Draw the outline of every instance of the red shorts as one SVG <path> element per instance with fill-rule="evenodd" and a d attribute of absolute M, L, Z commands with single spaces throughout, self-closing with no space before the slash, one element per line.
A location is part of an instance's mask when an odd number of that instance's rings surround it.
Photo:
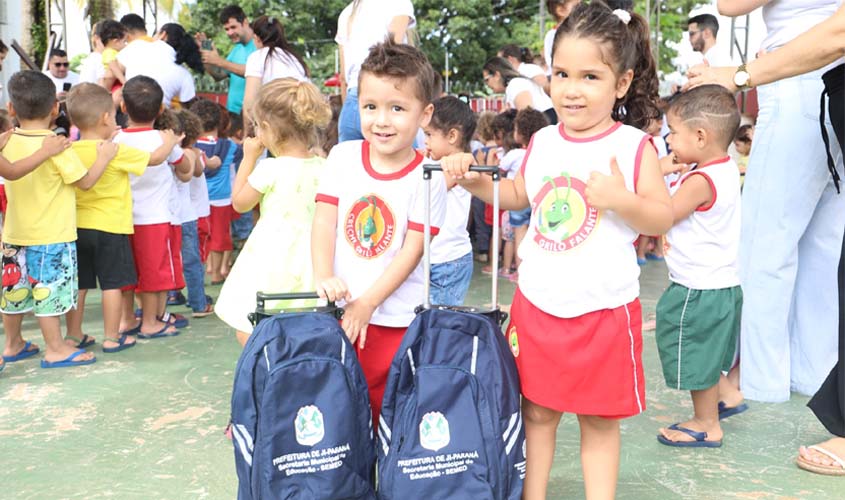
<path fill-rule="evenodd" d="M 197 224 L 200 256 L 203 263 L 207 261 L 209 250 L 209 243 L 211 231 L 211 227 L 210 216 L 206 216 L 198 219 Z"/>
<path fill-rule="evenodd" d="M 8 202 L 7 197 L 5 191 L 5 186 L 4 184 L 0 184 L 0 213 L 4 214 L 6 213 L 7 203 Z"/>
<path fill-rule="evenodd" d="M 170 252 L 172 260 L 174 279 L 174 286 L 173 290 L 180 290 L 186 286 L 184 278 L 181 250 L 182 244 L 182 229 L 181 225 L 170 225 Z"/>
<path fill-rule="evenodd" d="M 130 242 L 134 258 L 138 281 L 135 291 L 143 293 L 173 290 L 175 286 L 175 278 L 173 266 L 171 236 L 171 226 L 168 222 L 163 224 L 139 225 L 134 225 L 134 234 L 129 235 Z"/>
<path fill-rule="evenodd" d="M 540 310 L 525 298 L 517 288 L 511 308 L 511 321 L 505 335 L 517 362 L 523 396 L 534 403 L 557 411 L 610 418 L 624 418 L 636 415 L 645 410 L 645 385 L 642 364 L 641 306 L 638 299 L 620 307 L 591 312 L 575 318 L 559 318 Z"/>
<path fill-rule="evenodd" d="M 364 349 L 359 349 L 356 341 L 356 352 L 366 380 L 368 385 L 370 401 L 373 414 L 373 424 L 377 426 L 389 371 L 392 361 L 404 337 L 407 327 L 389 327 L 370 324 L 367 328 L 367 336 Z"/>
<path fill-rule="evenodd" d="M 209 246 L 209 251 L 220 252 L 231 251 L 233 247 L 230 225 L 232 220 L 236 220 L 239 216 L 234 210 L 230 204 L 222 207 L 210 206 L 210 220 L 211 230 Z"/>

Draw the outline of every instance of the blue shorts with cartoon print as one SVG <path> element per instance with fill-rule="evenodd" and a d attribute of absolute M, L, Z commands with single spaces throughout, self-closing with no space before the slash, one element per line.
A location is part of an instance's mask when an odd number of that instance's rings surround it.
<path fill-rule="evenodd" d="M 76 246 L 75 242 L 42 245 L 22 246 L 2 243 L 2 293 L 0 293 L 0 311 L 9 314 L 20 314 L 32 311 L 37 316 L 56 316 L 65 314 L 69 309 L 76 306 L 78 286 Z"/>

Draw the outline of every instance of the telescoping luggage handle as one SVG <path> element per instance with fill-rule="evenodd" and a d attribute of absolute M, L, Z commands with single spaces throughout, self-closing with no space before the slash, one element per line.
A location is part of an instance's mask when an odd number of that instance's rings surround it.
<path fill-rule="evenodd" d="M 499 231 L 499 185 L 500 175 L 499 166 L 475 165 L 470 167 L 470 172 L 486 173 L 491 175 L 493 182 L 493 232 L 489 260 L 492 266 L 491 304 L 494 311 L 498 309 L 498 279 Z M 423 307 L 428 310 L 431 306 L 430 295 L 430 284 L 431 264 L 430 260 L 431 220 L 431 179 L 433 171 L 442 171 L 440 164 L 424 164 L 423 169 L 423 174 L 426 185 L 424 228 L 424 300 Z"/>
<path fill-rule="evenodd" d="M 334 302 L 329 302 L 325 305 L 320 305 L 312 307 L 283 309 L 282 311 L 270 312 L 266 311 L 266 301 L 273 301 L 312 300 L 320 300 L 319 295 L 315 292 L 283 293 L 268 293 L 260 291 L 256 293 L 256 311 L 248 315 L 250 322 L 255 326 L 263 319 L 280 313 L 311 312 L 330 314 L 340 320 L 343 315 L 343 309 L 336 306 Z"/>

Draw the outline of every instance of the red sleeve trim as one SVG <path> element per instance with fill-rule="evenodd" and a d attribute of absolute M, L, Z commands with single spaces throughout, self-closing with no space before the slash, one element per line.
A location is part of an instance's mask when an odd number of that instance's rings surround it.
<path fill-rule="evenodd" d="M 408 230 L 418 231 L 419 232 L 424 233 L 424 224 L 409 221 L 408 226 Z M 431 226 L 430 231 L 431 229 L 431 235 L 434 236 L 438 234 L 440 229 L 439 227 Z"/>
<path fill-rule="evenodd" d="M 641 141 L 638 147 L 636 154 L 634 168 L 634 178 L 633 180 L 634 192 L 637 193 L 637 189 L 641 166 L 643 156 L 646 144 L 650 144 L 656 153 L 657 149 L 653 141 L 653 137 L 647 134 Z"/>
<path fill-rule="evenodd" d="M 340 203 L 338 197 L 335 197 L 323 194 L 318 193 L 315 198 L 315 202 L 322 202 L 330 204 L 336 206 Z"/>
<path fill-rule="evenodd" d="M 526 165 L 532 150 L 534 138 L 536 136 L 536 132 L 531 138 L 519 170 L 519 174 L 525 177 L 525 171 Z"/>
<path fill-rule="evenodd" d="M 179 159 L 174 162 L 171 162 L 172 165 L 176 165 L 180 164 L 183 161 L 184 157 L 184 153 L 183 155 L 179 157 Z"/>
<path fill-rule="evenodd" d="M 709 203 L 696 208 L 696 211 L 699 212 L 707 211 L 712 208 L 715 204 L 717 200 L 717 192 L 716 187 L 711 177 L 707 174 L 703 172 L 697 171 L 693 171 L 681 180 L 681 183 L 685 182 L 694 175 L 699 175 L 705 178 L 710 186 L 712 193 L 712 197 Z"/>

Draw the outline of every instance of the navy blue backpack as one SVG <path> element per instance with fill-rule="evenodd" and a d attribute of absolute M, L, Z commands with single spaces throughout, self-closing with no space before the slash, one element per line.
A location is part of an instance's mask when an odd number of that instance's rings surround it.
<path fill-rule="evenodd" d="M 259 323 L 250 337 L 237 364 L 231 403 L 231 426 L 239 484 L 238 499 L 375 499 L 373 473 L 376 455 L 367 385 L 353 348 L 338 323 L 337 316 L 323 312 L 289 312 L 272 316 L 259 312 L 265 319 Z M 263 309 L 263 299 L 282 297 L 259 294 L 259 310 Z"/>
<path fill-rule="evenodd" d="M 384 500 L 418 498 L 430 499 L 519 500 L 522 494 L 525 465 L 524 429 L 522 424 L 519 377 L 513 355 L 500 329 L 503 317 L 496 305 L 497 288 L 493 287 L 493 310 L 483 311 L 474 308 L 433 306 L 428 302 L 429 291 L 426 285 L 424 306 L 409 327 L 391 364 L 378 429 L 379 477 L 378 494 Z M 429 270 L 429 249 L 426 237 L 425 270 Z M 426 235 L 429 230 L 429 222 L 426 216 Z M 435 170 L 426 164 L 424 171 Z M 498 254 L 495 242 L 492 255 Z M 491 171 L 484 166 L 478 170 Z M 494 193 L 499 189 L 495 181 Z M 494 283 L 497 270 L 493 269 Z"/>

